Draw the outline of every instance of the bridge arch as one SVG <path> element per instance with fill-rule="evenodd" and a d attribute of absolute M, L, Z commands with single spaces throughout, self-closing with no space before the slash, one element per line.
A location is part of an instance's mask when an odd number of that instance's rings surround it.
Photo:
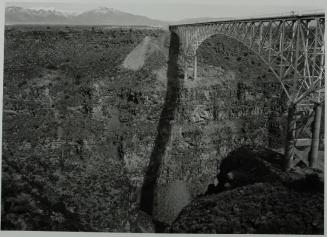
<path fill-rule="evenodd" d="M 207 38 L 203 39 L 195 49 L 194 56 L 197 56 L 197 51 L 203 43 L 212 37 L 217 36 L 224 36 L 228 38 L 236 41 L 240 43 L 253 53 L 258 56 L 263 63 L 269 68 L 274 75 L 278 81 L 280 81 L 279 79 L 278 72 L 276 72 L 275 68 L 265 59 L 263 55 L 256 51 L 244 42 L 237 38 L 227 34 L 223 33 L 214 33 L 216 34 L 209 35 Z M 197 76 L 198 75 L 194 75 L 195 80 Z M 298 75 L 298 72 L 294 72 L 297 73 Z M 197 58 L 194 59 L 197 60 Z M 283 84 L 282 85 L 283 87 Z"/>

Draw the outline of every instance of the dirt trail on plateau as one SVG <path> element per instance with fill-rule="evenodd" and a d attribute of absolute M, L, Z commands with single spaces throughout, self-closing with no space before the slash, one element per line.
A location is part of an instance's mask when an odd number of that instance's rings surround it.
<path fill-rule="evenodd" d="M 155 51 L 160 50 L 160 47 L 148 36 L 146 36 L 141 42 L 140 44 L 139 44 L 128 54 L 123 63 L 123 67 L 127 69 L 134 70 L 138 70 L 143 67 L 144 64 L 148 55 L 149 55 Z"/>

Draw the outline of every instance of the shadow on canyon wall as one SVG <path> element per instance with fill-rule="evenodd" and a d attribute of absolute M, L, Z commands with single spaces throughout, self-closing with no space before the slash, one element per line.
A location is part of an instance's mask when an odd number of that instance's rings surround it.
<path fill-rule="evenodd" d="M 160 116 L 159 124 L 157 128 L 157 134 L 155 142 L 154 147 L 151 154 L 150 159 L 145 175 L 144 180 L 141 191 L 140 209 L 148 214 L 152 216 L 153 207 L 155 194 L 155 190 L 160 173 L 160 169 L 171 134 L 172 126 L 172 122 L 175 118 L 176 111 L 179 101 L 180 87 L 181 89 L 180 81 L 178 77 L 178 71 L 179 39 L 176 33 L 171 33 L 168 64 L 167 75 L 168 82 L 167 83 L 167 90 L 164 104 L 163 109 Z"/>

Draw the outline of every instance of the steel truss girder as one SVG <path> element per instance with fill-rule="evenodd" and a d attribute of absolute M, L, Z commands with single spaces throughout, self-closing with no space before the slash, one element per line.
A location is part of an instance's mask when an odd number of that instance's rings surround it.
<path fill-rule="evenodd" d="M 323 14 L 309 15 L 276 18 L 235 20 L 170 26 L 170 31 L 175 32 L 180 38 L 182 56 L 187 63 L 196 55 L 197 49 L 205 40 L 214 35 L 219 34 L 232 38 L 246 45 L 251 51 L 255 52 L 270 69 L 281 84 L 290 102 L 294 103 L 298 103 L 309 96 L 312 99 L 320 101 L 323 93 L 325 73 L 325 48 L 324 44 L 325 22 L 325 17 Z"/>

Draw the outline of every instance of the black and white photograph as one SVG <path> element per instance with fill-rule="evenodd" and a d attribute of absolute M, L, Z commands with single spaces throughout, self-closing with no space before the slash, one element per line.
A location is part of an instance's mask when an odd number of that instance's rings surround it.
<path fill-rule="evenodd" d="M 327 4 L 324 0 L 92 0 L 18 0 L 2 2 L 1 62 L 1 99 L 0 103 L 1 119 L 1 234 L 16 233 L 21 237 L 28 231 L 45 235 L 49 233 L 94 233 L 230 234 L 324 235 L 325 105 L 325 15 Z"/>

